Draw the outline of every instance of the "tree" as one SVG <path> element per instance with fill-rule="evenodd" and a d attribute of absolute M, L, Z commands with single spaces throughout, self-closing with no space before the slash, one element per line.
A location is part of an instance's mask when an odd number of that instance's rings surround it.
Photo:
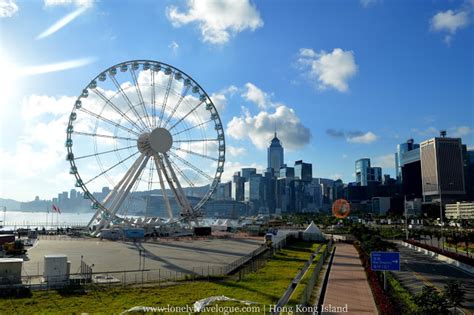
<path fill-rule="evenodd" d="M 450 280 L 445 286 L 444 289 L 443 293 L 450 307 L 457 307 L 461 305 L 465 300 L 465 293 L 461 287 L 461 285 L 459 281 Z"/>
<path fill-rule="evenodd" d="M 420 315 L 441 315 L 447 313 L 448 306 L 448 302 L 444 294 L 440 294 L 433 286 L 429 286 L 425 285 L 420 293 L 416 294 L 413 301 L 417 304 L 419 311 Z"/>

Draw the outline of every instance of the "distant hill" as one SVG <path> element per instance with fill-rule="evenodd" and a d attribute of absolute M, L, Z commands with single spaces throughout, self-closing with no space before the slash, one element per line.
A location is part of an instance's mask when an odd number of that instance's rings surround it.
<path fill-rule="evenodd" d="M 0 198 L 0 211 L 3 211 L 3 207 L 6 207 L 8 211 L 15 210 L 20 210 L 21 208 L 21 202 L 11 199 L 6 199 Z"/>

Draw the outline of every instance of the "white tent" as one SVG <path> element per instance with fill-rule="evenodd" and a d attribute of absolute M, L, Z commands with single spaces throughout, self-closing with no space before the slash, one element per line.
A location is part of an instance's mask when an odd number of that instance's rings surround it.
<path fill-rule="evenodd" d="M 313 221 L 311 221 L 311 222 L 308 226 L 303 233 L 303 239 L 307 241 L 320 241 L 324 240 L 323 234 Z"/>

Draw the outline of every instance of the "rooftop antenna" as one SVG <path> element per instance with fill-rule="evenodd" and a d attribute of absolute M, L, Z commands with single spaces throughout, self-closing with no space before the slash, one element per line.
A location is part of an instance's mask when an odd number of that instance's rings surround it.
<path fill-rule="evenodd" d="M 444 136 L 445 138 L 447 134 L 446 130 L 441 130 L 440 132 L 440 136 L 444 138 Z"/>

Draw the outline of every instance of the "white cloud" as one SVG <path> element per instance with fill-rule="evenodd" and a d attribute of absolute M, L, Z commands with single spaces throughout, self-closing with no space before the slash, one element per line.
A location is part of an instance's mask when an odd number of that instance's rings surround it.
<path fill-rule="evenodd" d="M 84 13 L 87 9 L 87 7 L 79 7 L 79 8 L 65 16 L 59 20 L 47 29 L 38 35 L 36 39 L 42 39 L 47 37 L 53 34 L 61 29 L 70 23 L 79 16 Z"/>
<path fill-rule="evenodd" d="M 369 144 L 376 141 L 378 138 L 378 136 L 373 133 L 374 132 L 369 131 L 365 133 L 360 135 L 348 135 L 346 139 L 349 142 L 354 143 L 358 143 Z"/>
<path fill-rule="evenodd" d="M 97 59 L 90 57 L 84 58 L 69 60 L 61 62 L 41 65 L 33 66 L 29 66 L 18 68 L 17 74 L 26 76 L 31 75 L 35 75 L 54 72 L 67 70 L 84 66 L 93 63 Z"/>
<path fill-rule="evenodd" d="M 335 48 L 332 52 L 328 53 L 324 51 L 318 53 L 311 49 L 307 48 L 302 48 L 299 52 L 298 64 L 306 71 L 309 77 L 317 80 L 319 89 L 334 88 L 342 93 L 348 90 L 348 85 L 347 81 L 357 73 L 358 67 L 355 61 L 353 51 L 345 51 L 339 48 Z"/>
<path fill-rule="evenodd" d="M 210 97 L 218 112 L 221 112 L 225 110 L 228 101 L 227 96 L 231 96 L 239 89 L 233 85 L 230 86 L 221 90 L 210 95 Z"/>
<path fill-rule="evenodd" d="M 235 157 L 240 156 L 246 154 L 246 149 L 242 147 L 236 147 L 227 145 L 226 148 L 227 153 L 229 153 L 229 155 Z"/>
<path fill-rule="evenodd" d="M 45 7 L 60 6 L 70 5 L 73 4 L 78 7 L 81 7 L 88 8 L 92 7 L 95 1 L 93 0 L 44 0 L 44 3 Z"/>
<path fill-rule="evenodd" d="M 0 0 L 0 18 L 5 17 L 11 17 L 18 11 L 18 7 L 14 0 Z"/>
<path fill-rule="evenodd" d="M 223 0 L 219 1 L 211 0 L 188 0 L 187 5 L 187 12 L 183 12 L 174 6 L 167 7 L 166 12 L 168 18 L 174 27 L 179 27 L 191 23 L 197 23 L 201 32 L 203 41 L 218 45 L 227 43 L 231 37 L 247 29 L 254 30 L 263 26 L 263 22 L 258 11 L 254 5 L 248 0 L 235 1 L 231 0 Z"/>
<path fill-rule="evenodd" d="M 395 168 L 395 158 L 393 153 L 390 153 L 385 155 L 376 157 L 374 159 L 374 166 L 376 166 L 384 168 Z"/>
<path fill-rule="evenodd" d="M 24 124 L 22 133 L 16 142 L 16 146 L 0 148 L 0 173 L 5 185 L 1 193 L 10 194 L 16 198 L 31 199 L 35 193 L 43 191 L 38 187 L 43 187 L 48 182 L 48 191 L 64 191 L 64 181 L 49 182 L 49 179 L 54 178 L 68 169 L 65 154 L 64 143 L 66 135 L 65 131 L 68 121 L 68 116 L 75 98 L 71 97 L 53 97 L 38 95 L 32 95 L 23 99 L 21 113 L 21 120 Z M 7 187 L 22 187 L 22 189 L 7 189 Z M 69 183 L 73 186 L 73 178 L 69 177 Z"/>
<path fill-rule="evenodd" d="M 241 117 L 233 117 L 227 126 L 227 134 L 231 137 L 238 140 L 249 139 L 257 148 L 262 149 L 266 148 L 269 144 L 276 128 L 278 132 L 279 139 L 282 140 L 284 147 L 290 149 L 298 149 L 309 143 L 311 136 L 310 130 L 302 124 L 293 109 L 279 103 L 274 110 L 274 112 L 262 111 L 253 116 L 247 111 Z"/>
<path fill-rule="evenodd" d="M 430 22 L 431 24 L 431 29 L 438 32 L 442 32 L 447 33 L 444 38 L 444 42 L 449 45 L 456 31 L 465 27 L 469 24 L 469 11 L 463 10 L 456 12 L 452 10 L 448 10 L 443 12 L 439 12 L 433 16 Z"/>
<path fill-rule="evenodd" d="M 457 126 L 459 127 L 454 127 L 450 129 L 452 132 L 452 136 L 455 137 L 462 137 L 470 134 L 473 133 L 474 129 L 468 126 Z M 449 134 L 448 135 L 449 137 Z"/>
<path fill-rule="evenodd" d="M 176 41 L 172 41 L 168 47 L 172 50 L 173 54 L 176 54 L 179 47 L 179 45 Z"/>
<path fill-rule="evenodd" d="M 255 103 L 260 109 L 265 109 L 268 107 L 269 103 L 269 98 L 268 94 L 264 92 L 256 86 L 250 82 L 245 84 L 246 89 L 247 89 L 242 95 L 242 97 L 248 101 Z"/>
<path fill-rule="evenodd" d="M 365 8 L 367 8 L 373 5 L 374 5 L 379 1 L 377 0 L 361 0 L 359 1 L 361 5 Z"/>
<path fill-rule="evenodd" d="M 421 130 L 420 130 L 416 128 L 412 128 L 411 131 L 418 134 L 418 135 L 423 136 L 435 136 L 439 135 L 439 129 L 436 128 L 432 126 L 425 129 Z"/>
<path fill-rule="evenodd" d="M 225 164 L 224 171 L 221 178 L 221 182 L 225 182 L 233 180 L 232 179 L 232 177 L 235 172 L 241 171 L 242 168 L 256 168 L 258 173 L 259 172 L 265 169 L 264 166 L 260 165 L 256 163 L 248 164 L 243 164 L 239 162 L 234 162 L 226 160 Z"/>

